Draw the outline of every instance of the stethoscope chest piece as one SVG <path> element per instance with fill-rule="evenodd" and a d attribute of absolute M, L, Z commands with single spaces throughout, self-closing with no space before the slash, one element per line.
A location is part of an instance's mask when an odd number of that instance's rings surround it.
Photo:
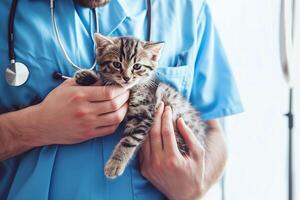
<path fill-rule="evenodd" d="M 29 75 L 29 71 L 27 67 L 27 66 L 22 63 L 18 62 L 12 62 L 6 69 L 5 74 L 6 80 L 9 85 L 14 86 L 20 86 L 24 84 L 28 79 Z"/>

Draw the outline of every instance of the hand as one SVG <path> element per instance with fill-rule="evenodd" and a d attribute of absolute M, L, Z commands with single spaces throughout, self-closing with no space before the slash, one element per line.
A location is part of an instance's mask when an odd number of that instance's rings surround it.
<path fill-rule="evenodd" d="M 125 88 L 110 86 L 77 86 L 73 78 L 65 82 L 51 92 L 49 94 L 42 103 L 36 106 L 30 121 L 32 122 L 29 128 L 33 136 L 27 135 L 26 136 L 31 144 L 38 146 L 52 144 L 69 144 L 78 143 L 93 138 L 107 135 L 113 133 L 123 119 L 127 111 L 128 105 L 126 103 L 129 97 L 129 92 Z"/>
<path fill-rule="evenodd" d="M 156 187 L 170 199 L 176 199 L 192 200 L 201 198 L 203 185 L 205 160 L 205 151 L 196 138 L 189 127 L 185 124 L 183 119 L 179 118 L 177 121 L 177 128 L 188 146 L 189 150 L 188 155 L 182 155 L 178 149 L 174 132 L 172 120 L 172 112 L 170 106 L 166 106 L 164 111 L 163 104 L 157 110 L 156 115 L 152 129 L 150 133 L 150 137 L 146 140 L 142 147 L 140 154 L 140 158 L 141 174 L 145 177 Z"/>

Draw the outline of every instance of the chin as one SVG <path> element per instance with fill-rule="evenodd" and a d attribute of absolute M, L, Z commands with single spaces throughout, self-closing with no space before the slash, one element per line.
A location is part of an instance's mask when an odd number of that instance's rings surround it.
<path fill-rule="evenodd" d="M 103 6 L 107 4 L 107 2 L 108 4 L 110 0 L 76 0 L 76 2 L 77 2 L 81 5 L 85 7 L 94 8 L 101 6 Z"/>

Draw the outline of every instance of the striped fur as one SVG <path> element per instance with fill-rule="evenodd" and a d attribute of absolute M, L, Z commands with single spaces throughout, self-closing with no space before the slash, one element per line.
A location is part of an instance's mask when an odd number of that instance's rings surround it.
<path fill-rule="evenodd" d="M 178 117 L 182 117 L 187 124 L 193 131 L 203 146 L 205 148 L 205 123 L 200 119 L 199 114 L 181 94 L 169 86 L 156 80 L 154 75 L 158 62 L 162 45 L 161 43 L 144 42 L 134 38 L 125 37 L 117 38 L 109 38 L 96 34 L 97 52 L 97 60 L 100 65 L 100 75 L 105 85 L 117 84 L 121 86 L 131 88 L 131 92 L 129 100 L 129 106 L 126 118 L 127 122 L 123 137 L 120 142 L 116 146 L 110 159 L 106 164 L 105 169 L 106 177 L 113 178 L 121 175 L 130 159 L 141 145 L 146 138 L 154 120 L 154 114 L 158 105 L 161 101 L 172 107 L 173 113 L 174 130 L 175 130 L 178 146 L 182 154 L 188 153 L 188 150 L 183 140 L 178 133 L 175 122 Z M 134 70 L 136 64 L 142 65 L 140 69 Z M 130 81 L 125 81 L 123 77 L 128 77 Z M 120 68 L 116 62 L 121 63 Z"/>

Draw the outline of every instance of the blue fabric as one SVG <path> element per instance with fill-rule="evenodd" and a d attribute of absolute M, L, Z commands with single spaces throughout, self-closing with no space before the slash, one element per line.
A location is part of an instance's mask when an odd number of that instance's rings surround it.
<path fill-rule="evenodd" d="M 122 176 L 114 180 L 106 179 L 103 172 L 103 166 L 108 159 L 115 145 L 120 139 L 124 124 L 113 135 L 106 137 L 93 139 L 76 145 L 52 145 L 33 149 L 23 154 L 0 163 L 0 199 L 85 199 L 137 199 L 142 200 L 163 199 L 163 195 L 157 190 L 145 179 L 140 175 L 137 159 L 132 160 Z M 172 85 L 178 90 L 196 106 L 206 120 L 212 119 L 241 112 L 242 108 L 230 69 L 222 48 L 218 35 L 212 22 L 210 13 L 206 3 L 201 0 L 182 1 L 178 0 L 154 0 L 153 7 L 152 41 L 166 41 L 166 44 L 159 65 L 158 75 L 160 79 Z M 61 82 L 52 79 L 51 74 L 55 71 L 59 71 L 66 75 L 72 76 L 74 71 L 65 60 L 56 40 L 52 28 L 49 5 L 49 1 L 41 0 L 19 0 L 16 16 L 15 27 L 16 36 L 15 50 L 17 60 L 23 62 L 29 66 L 30 73 L 29 80 L 23 85 L 19 87 L 10 87 L 5 81 L 5 66 L 9 64 L 7 41 L 7 25 L 11 0 L 0 0 L 0 7 L 0 95 L 0 113 L 7 112 L 20 109 L 42 101 L 48 93 Z M 93 13 L 88 9 L 74 5 L 73 0 L 56 1 L 56 15 L 59 31 L 68 53 L 76 64 L 83 66 L 92 66 L 94 55 L 92 33 L 94 28 Z M 130 0 L 112 0 L 110 4 L 97 10 L 100 22 L 100 32 L 105 35 L 117 36 L 132 35 L 141 39 L 146 39 L 148 21 L 146 15 L 147 7 L 145 1 L 137 4 Z"/>

